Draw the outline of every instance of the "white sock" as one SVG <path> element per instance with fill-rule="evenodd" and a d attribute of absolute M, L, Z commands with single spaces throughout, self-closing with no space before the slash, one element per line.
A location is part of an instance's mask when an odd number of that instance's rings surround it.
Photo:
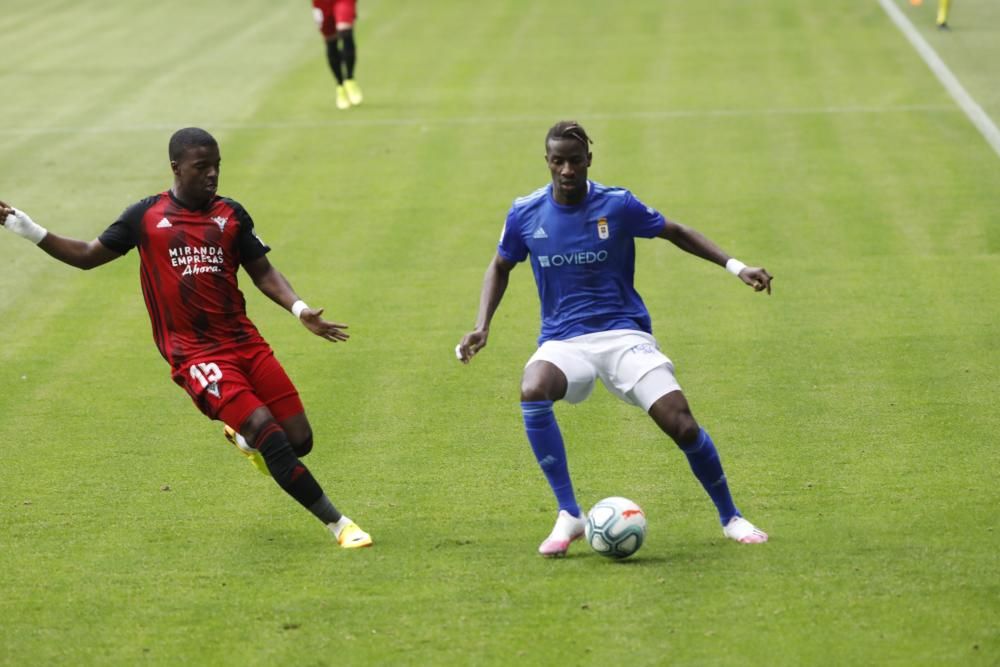
<path fill-rule="evenodd" d="M 334 535 L 338 538 L 343 529 L 353 522 L 346 516 L 342 515 L 341 520 L 327 524 L 329 528 Z"/>

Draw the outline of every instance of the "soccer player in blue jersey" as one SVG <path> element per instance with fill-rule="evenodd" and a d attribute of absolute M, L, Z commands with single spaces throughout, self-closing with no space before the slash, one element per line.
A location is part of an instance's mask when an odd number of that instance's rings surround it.
<path fill-rule="evenodd" d="M 636 237 L 666 239 L 681 249 L 726 268 L 755 290 L 770 293 L 772 276 L 762 267 L 749 267 L 731 257 L 697 230 L 666 219 L 662 214 L 639 201 L 629 190 L 594 183 L 586 176 L 591 165 L 590 138 L 578 122 L 562 121 L 549 128 L 544 145 L 552 183 L 516 200 L 508 213 L 498 248 L 484 276 L 476 328 L 462 338 L 455 353 L 464 364 L 486 346 L 493 317 L 508 285 L 510 273 L 517 264 L 530 258 L 542 308 L 540 345 L 525 366 L 521 383 L 521 407 L 527 436 L 538 462 L 555 495 L 559 508 L 554 528 L 538 549 L 543 556 L 563 556 L 572 542 L 584 535 L 585 517 L 575 497 L 562 436 L 553 411 L 553 401 L 581 402 L 590 394 L 598 377 L 611 393 L 630 404 L 642 407 L 685 454 L 692 470 L 718 509 L 724 536 L 742 543 L 765 543 L 769 536 L 744 518 L 734 504 L 718 453 L 709 435 L 694 418 L 673 372 L 673 363 L 660 351 L 652 332 L 650 315 L 633 285 Z"/>

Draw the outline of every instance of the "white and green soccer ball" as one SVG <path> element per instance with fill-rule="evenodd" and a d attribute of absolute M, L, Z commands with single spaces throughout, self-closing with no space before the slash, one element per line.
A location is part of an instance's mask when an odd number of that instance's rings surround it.
<path fill-rule="evenodd" d="M 588 513 L 585 531 L 586 540 L 593 550 L 602 555 L 617 559 L 625 558 L 635 553 L 642 546 L 646 533 L 647 523 L 643 510 L 631 500 L 621 497 L 608 497 L 595 504 Z"/>

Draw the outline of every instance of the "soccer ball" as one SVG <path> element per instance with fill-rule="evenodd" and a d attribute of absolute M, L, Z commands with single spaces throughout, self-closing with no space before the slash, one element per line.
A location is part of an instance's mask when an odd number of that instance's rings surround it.
<path fill-rule="evenodd" d="M 585 531 L 587 542 L 598 554 L 617 559 L 625 558 L 635 553 L 641 546 L 645 537 L 647 522 L 642 509 L 634 502 L 622 497 L 608 497 L 596 503 L 588 513 Z"/>

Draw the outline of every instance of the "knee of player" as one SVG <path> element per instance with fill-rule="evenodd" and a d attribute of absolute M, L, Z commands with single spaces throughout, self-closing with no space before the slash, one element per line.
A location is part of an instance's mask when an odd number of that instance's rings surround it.
<path fill-rule="evenodd" d="M 682 448 L 698 440 L 700 432 L 700 426 L 690 413 L 682 413 L 677 415 L 677 419 L 671 425 L 668 435 L 674 440 L 676 444 Z"/>
<path fill-rule="evenodd" d="M 544 401 L 556 401 L 561 399 L 565 396 L 567 389 L 567 381 L 561 370 L 552 363 L 545 361 L 536 361 L 529 364 L 522 375 L 520 388 L 521 402 Z"/>
<path fill-rule="evenodd" d="M 700 427 L 689 410 L 666 410 L 661 407 L 650 411 L 650 415 L 665 434 L 671 438 L 678 446 L 682 448 L 696 441 L 699 436 Z"/>
<path fill-rule="evenodd" d="M 553 387 L 554 383 L 550 377 L 544 373 L 530 372 L 526 372 L 521 381 L 520 390 L 521 402 L 542 401 L 553 401 L 562 397 L 555 395 L 557 390 Z"/>
<path fill-rule="evenodd" d="M 297 442 L 293 442 L 292 446 L 297 456 L 301 458 L 309 454 L 313 448 L 313 436 L 311 431 L 309 431 L 304 438 Z"/>
<path fill-rule="evenodd" d="M 527 381 L 522 381 L 520 389 L 520 398 L 521 402 L 527 402 L 551 400 L 548 393 L 542 385 L 525 380 Z"/>
<path fill-rule="evenodd" d="M 284 479 L 299 463 L 294 449 L 290 442 L 286 433 L 275 421 L 271 420 L 261 428 L 255 446 L 261 454 L 273 477 L 277 480 Z"/>
<path fill-rule="evenodd" d="M 239 426 L 237 430 L 252 447 L 260 449 L 261 441 L 261 435 L 270 425 L 274 423 L 274 419 L 270 412 L 264 406 L 256 410 Z"/>

